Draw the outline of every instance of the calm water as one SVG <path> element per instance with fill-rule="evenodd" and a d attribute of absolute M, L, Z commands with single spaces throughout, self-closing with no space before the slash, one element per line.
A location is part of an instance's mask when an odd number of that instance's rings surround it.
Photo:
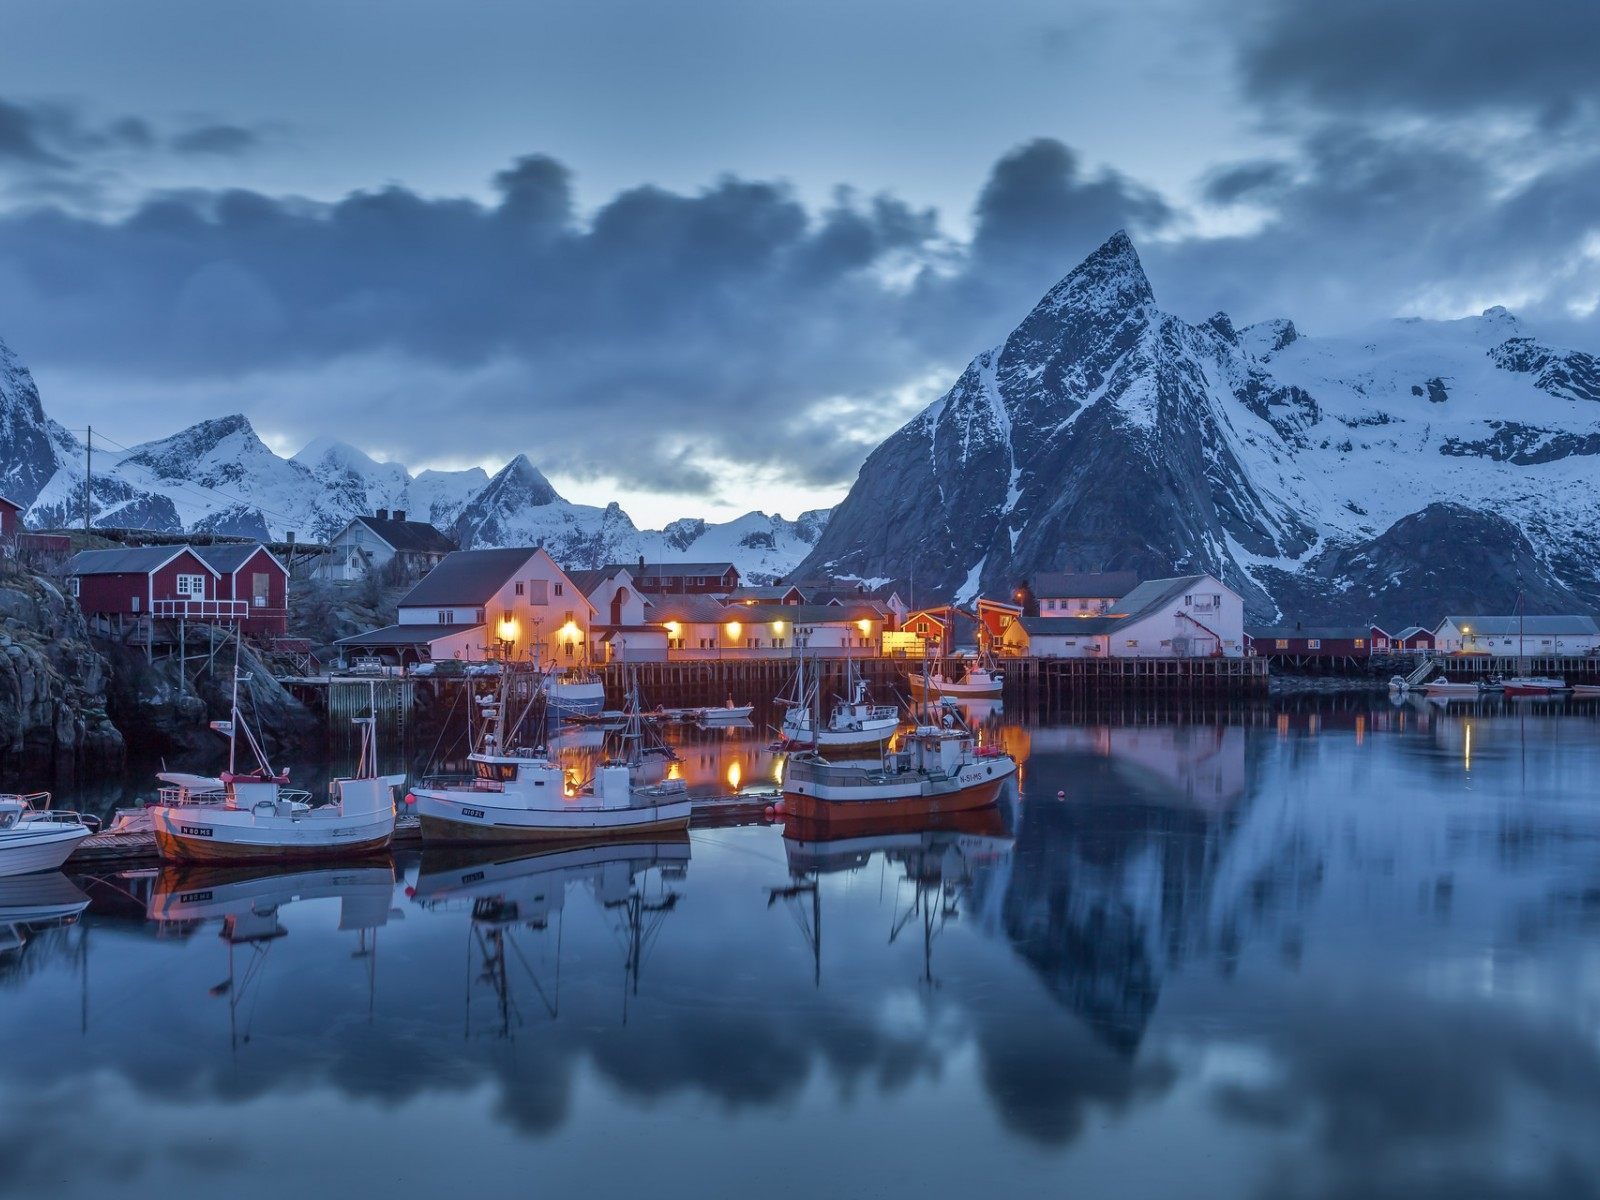
<path fill-rule="evenodd" d="M 793 1196 L 1446 1197 L 1595 1195 L 1600 1169 L 1600 721 L 1593 708 L 1453 714 L 1362 705 L 1172 723 L 992 724 L 1024 762 L 1022 785 L 993 819 L 827 845 L 793 843 L 772 827 L 698 830 L 685 842 L 492 863 L 409 853 L 389 868 L 177 879 L 148 872 L 74 880 L 94 902 L 75 925 L 23 927 L 25 946 L 0 953 L 0 1105 L 11 1125 L 0 1147 L 0 1194 L 37 1195 Z M 697 789 L 761 783 L 775 763 L 747 734 L 689 743 L 681 770 Z M 6 903 L 62 901 L 60 880 L 3 892 Z"/>

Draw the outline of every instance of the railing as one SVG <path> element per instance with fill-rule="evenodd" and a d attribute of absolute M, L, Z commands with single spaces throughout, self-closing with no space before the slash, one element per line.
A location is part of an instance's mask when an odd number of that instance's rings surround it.
<path fill-rule="evenodd" d="M 439 775 L 424 777 L 419 786 L 426 788 L 445 790 L 466 790 L 490 793 L 501 793 L 505 790 L 503 781 L 483 779 L 474 775 Z"/>
<path fill-rule="evenodd" d="M 161 619 L 227 620 L 234 621 L 246 619 L 255 611 L 265 615 L 269 610 L 252 610 L 250 603 L 244 600 L 190 599 L 158 599 L 152 603 L 152 615 Z"/>
<path fill-rule="evenodd" d="M 858 785 L 887 782 L 890 777 L 887 772 L 876 768 L 844 767 L 828 765 L 790 758 L 786 764 L 784 783 L 802 782 L 829 785 Z"/>

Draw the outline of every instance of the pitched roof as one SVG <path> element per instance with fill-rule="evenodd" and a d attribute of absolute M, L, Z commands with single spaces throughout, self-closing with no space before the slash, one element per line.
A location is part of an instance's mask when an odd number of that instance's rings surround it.
<path fill-rule="evenodd" d="M 486 549 L 450 552 L 398 602 L 400 607 L 426 607 L 440 605 L 483 605 L 538 552 L 533 548 L 524 548 Z"/>
<path fill-rule="evenodd" d="M 259 551 L 265 551 L 265 547 L 258 543 L 219 543 L 211 545 L 192 547 L 197 556 L 222 574 L 234 574 Z M 283 570 L 283 565 L 267 550 L 267 555 Z"/>
<path fill-rule="evenodd" d="M 745 585 L 731 590 L 726 596 L 729 601 L 743 602 L 750 601 L 771 601 L 775 602 L 792 593 L 800 595 L 803 601 L 805 597 L 804 591 L 794 585 L 781 585 L 753 586 Z"/>
<path fill-rule="evenodd" d="M 736 568 L 732 562 L 665 562 L 661 563 L 608 564 L 606 570 L 617 568 L 628 570 L 636 579 L 692 576 L 719 577 Z"/>
<path fill-rule="evenodd" d="M 1429 636 L 1433 636 L 1433 631 L 1420 626 L 1413 625 L 1407 627 L 1393 636 L 1395 640 L 1408 640 L 1413 637 L 1420 634 Z"/>
<path fill-rule="evenodd" d="M 1497 616 L 1446 616 L 1445 621 L 1473 635 L 1492 637 L 1516 637 L 1519 630 L 1519 621 L 1525 634 L 1537 636 L 1600 636 L 1600 630 L 1593 618 L 1585 615 L 1530 615 L 1525 617 Z"/>
<path fill-rule="evenodd" d="M 396 624 L 340 639 L 334 644 L 353 647 L 370 646 L 419 645 L 428 644 L 442 637 L 482 628 L 482 623 L 474 624 Z"/>
<path fill-rule="evenodd" d="M 1024 615 L 1016 620 L 1030 636 L 1065 637 L 1090 637 L 1111 633 L 1128 618 L 1117 616 L 1067 617 L 1045 617 Z"/>
<path fill-rule="evenodd" d="M 22 506 L 3 495 L 0 495 L 0 506 L 7 507 L 15 511 L 21 512 Z"/>
<path fill-rule="evenodd" d="M 565 573 L 577 589 L 586 596 L 591 596 L 601 585 L 619 574 L 626 573 L 626 568 L 618 566 L 609 566 L 598 569 L 584 570 L 566 570 Z"/>
<path fill-rule="evenodd" d="M 648 620 L 658 625 L 671 621 L 687 624 L 715 624 L 727 619 L 724 614 L 728 606 L 716 598 L 708 595 L 687 594 L 668 596 L 649 596 L 646 607 Z M 745 612 L 745 606 L 735 606 L 741 612 Z"/>
<path fill-rule="evenodd" d="M 192 547 L 185 545 L 166 545 L 162 546 L 134 547 L 80 551 L 69 561 L 68 570 L 69 575 L 151 574 L 186 551 L 197 554 Z M 202 564 L 215 575 L 220 573 L 202 559 Z"/>
<path fill-rule="evenodd" d="M 1037 572 L 1030 581 L 1030 590 L 1035 597 L 1064 598 L 1100 598 L 1117 599 L 1131 592 L 1139 586 L 1140 581 L 1136 571 L 1112 571 L 1080 573 L 1060 572 Z"/>
<path fill-rule="evenodd" d="M 398 552 L 409 553 L 448 553 L 457 549 L 457 543 L 428 522 L 382 518 L 370 515 L 359 515 L 354 518 Z"/>
<path fill-rule="evenodd" d="M 726 619 L 760 623 L 780 620 L 791 623 L 804 624 L 851 623 L 863 619 L 880 622 L 885 616 L 879 605 L 864 601 L 854 604 L 755 605 L 751 606 L 737 605 L 728 606 Z"/>

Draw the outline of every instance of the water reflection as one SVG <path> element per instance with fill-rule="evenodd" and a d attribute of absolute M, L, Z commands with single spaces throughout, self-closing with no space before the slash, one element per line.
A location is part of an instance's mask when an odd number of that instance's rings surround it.
<path fill-rule="evenodd" d="M 531 1146 L 546 1189 L 954 1195 L 980 1188 L 1149 1196 L 1589 1195 L 1600 1173 L 1592 1129 L 1600 1108 L 1600 815 L 1590 794 L 1600 759 L 1593 705 L 1471 711 L 1341 697 L 1156 719 L 1135 704 L 1049 723 L 993 713 L 985 730 L 1025 761 L 1020 790 L 1003 809 L 948 824 L 869 829 L 832 841 L 798 825 L 696 830 L 690 840 L 460 859 L 402 854 L 394 871 L 182 876 L 131 871 L 69 883 L 93 902 L 75 924 L 44 924 L 0 964 L 8 1011 L 30 1035 L 0 1059 L 0 1098 L 15 1111 L 71 1115 L 4 1159 L 0 1194 L 149 1194 L 217 1187 L 239 1196 L 364 1192 L 378 1159 L 427 1192 L 458 1186 L 465 1170 L 492 1194 L 525 1187 Z M 779 762 L 757 730 L 675 733 L 678 767 L 697 789 L 750 788 Z M 297 1129 L 293 1157 L 234 1140 L 220 1153 L 194 1131 L 218 1115 Z M 799 1129 L 826 1153 L 777 1155 Z"/>

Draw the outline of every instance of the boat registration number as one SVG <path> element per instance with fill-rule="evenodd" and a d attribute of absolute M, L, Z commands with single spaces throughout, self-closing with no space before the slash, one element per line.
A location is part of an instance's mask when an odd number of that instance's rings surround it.
<path fill-rule="evenodd" d="M 213 837 L 213 830 L 208 827 L 200 827 L 181 825 L 179 827 L 180 834 L 189 836 L 210 838 Z"/>
<path fill-rule="evenodd" d="M 192 903 L 212 900 L 214 892 L 208 890 L 194 892 L 182 893 L 178 898 L 178 903 Z"/>
<path fill-rule="evenodd" d="M 462 811 L 465 816 L 482 819 L 486 816 L 485 811 L 477 809 L 464 807 Z"/>

